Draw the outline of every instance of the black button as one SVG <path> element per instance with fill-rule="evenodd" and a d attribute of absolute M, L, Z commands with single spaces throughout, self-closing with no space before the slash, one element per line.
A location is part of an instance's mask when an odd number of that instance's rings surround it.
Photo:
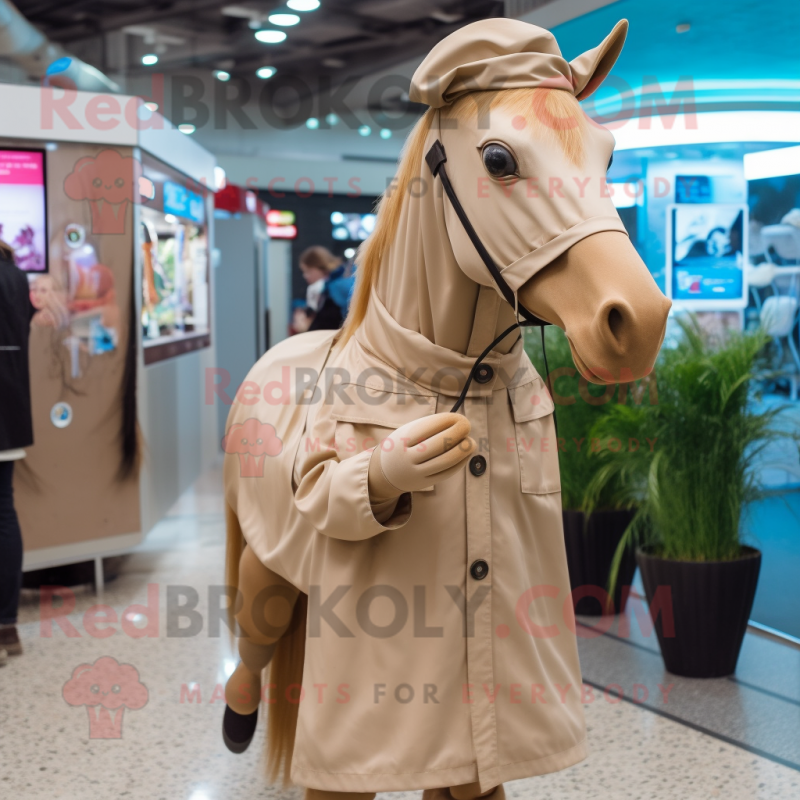
<path fill-rule="evenodd" d="M 492 367 L 487 365 L 482 365 L 475 371 L 474 380 L 480 384 L 485 384 L 491 381 L 495 375 Z"/>
<path fill-rule="evenodd" d="M 489 574 L 489 568 L 488 563 L 484 560 L 481 559 L 474 561 L 470 568 L 470 573 L 473 579 L 478 580 L 482 580 Z"/>
<path fill-rule="evenodd" d="M 479 477 L 485 473 L 487 464 L 485 457 L 478 455 L 472 458 L 469 463 L 469 468 L 472 475 Z"/>

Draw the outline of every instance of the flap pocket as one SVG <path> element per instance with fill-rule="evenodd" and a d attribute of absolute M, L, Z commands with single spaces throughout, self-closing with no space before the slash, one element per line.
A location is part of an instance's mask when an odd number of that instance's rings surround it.
<path fill-rule="evenodd" d="M 554 403 L 541 377 L 537 375 L 534 379 L 518 387 L 508 389 L 509 396 L 513 411 L 519 466 L 521 492 L 528 494 L 550 494 L 561 490 L 557 442 L 554 420 Z"/>
<path fill-rule="evenodd" d="M 520 423 L 536 419 L 554 412 L 554 403 L 542 378 L 537 375 L 534 379 L 519 386 L 508 389 L 510 401 L 512 405 L 515 422 Z"/>
<path fill-rule="evenodd" d="M 391 392 L 368 386 L 352 384 L 343 384 L 337 386 L 332 402 L 331 416 L 336 421 L 365 424 L 395 429 L 409 422 L 434 414 L 436 410 L 436 397 L 416 394 Z"/>

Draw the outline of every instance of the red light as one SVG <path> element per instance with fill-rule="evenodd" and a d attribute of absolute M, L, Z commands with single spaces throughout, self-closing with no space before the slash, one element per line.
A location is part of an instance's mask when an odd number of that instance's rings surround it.
<path fill-rule="evenodd" d="M 144 176 L 140 176 L 138 180 L 138 185 L 140 197 L 150 200 L 155 199 L 155 185 L 152 180 Z"/>
<path fill-rule="evenodd" d="M 267 234 L 272 238 L 281 239 L 294 239 L 297 235 L 297 227 L 294 225 L 267 225 Z"/>

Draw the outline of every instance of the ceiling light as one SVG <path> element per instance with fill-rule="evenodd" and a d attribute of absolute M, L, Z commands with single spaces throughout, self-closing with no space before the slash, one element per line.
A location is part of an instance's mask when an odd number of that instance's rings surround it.
<path fill-rule="evenodd" d="M 144 103 L 144 107 L 148 109 L 149 111 L 154 112 L 158 111 L 159 107 L 157 103 L 151 101 L 149 102 Z"/>
<path fill-rule="evenodd" d="M 189 135 L 194 133 L 196 130 L 196 125 L 189 123 L 183 123 L 178 125 L 178 130 L 182 133 Z"/>
<path fill-rule="evenodd" d="M 356 254 L 356 249 L 351 247 L 344 249 L 344 254 L 346 258 L 353 258 Z"/>
<path fill-rule="evenodd" d="M 358 128 L 358 134 L 365 137 L 371 135 L 371 128 L 367 125 L 363 125 Z"/>
<path fill-rule="evenodd" d="M 255 38 L 262 43 L 275 44 L 283 42 L 287 37 L 285 32 L 269 29 L 263 29 L 256 31 Z"/>
<path fill-rule="evenodd" d="M 379 134 L 381 139 L 387 139 L 391 138 L 392 134 L 391 130 L 387 129 L 388 128 L 385 128 L 381 129 Z"/>
<path fill-rule="evenodd" d="M 795 146 L 743 154 L 745 180 L 749 181 L 772 177 L 778 177 L 800 173 L 800 146 Z"/>
<path fill-rule="evenodd" d="M 640 198 L 643 198 L 644 186 L 643 181 L 629 181 L 627 182 L 609 182 L 608 185 L 612 201 L 615 208 L 631 208 L 641 204 Z"/>
<path fill-rule="evenodd" d="M 229 81 L 231 77 L 230 73 L 224 70 L 215 70 L 213 74 L 216 79 L 220 81 L 225 82 Z"/>
<path fill-rule="evenodd" d="M 739 111 L 721 111 L 697 112 L 684 130 L 678 123 L 669 129 L 655 125 L 650 129 L 645 129 L 636 124 L 627 124 L 623 127 L 615 128 L 613 132 L 616 142 L 615 151 L 660 147 L 676 147 L 729 142 L 768 142 L 797 144 L 797 132 L 800 128 L 800 111 L 766 111 L 744 110 Z M 640 151 L 638 155 L 644 157 L 655 157 L 655 151 L 648 155 Z M 683 152 L 684 158 L 689 156 Z"/>
<path fill-rule="evenodd" d="M 268 79 L 272 77 L 276 72 L 276 68 L 269 66 L 265 66 L 256 70 L 256 74 L 258 78 L 263 79 Z"/>
<path fill-rule="evenodd" d="M 147 66 L 151 66 L 157 64 L 159 59 L 157 55 L 153 53 L 149 54 L 143 55 L 141 60 L 143 65 Z"/>
<path fill-rule="evenodd" d="M 214 169 L 215 186 L 217 191 L 224 188 L 227 184 L 226 174 L 224 169 L 220 166 L 215 166 Z"/>
<path fill-rule="evenodd" d="M 327 114 L 325 118 L 328 125 L 333 126 L 337 124 L 339 120 L 338 116 L 334 113 L 330 112 L 332 113 Z"/>
<path fill-rule="evenodd" d="M 290 27 L 296 25 L 300 22 L 300 18 L 298 15 L 289 13 L 273 13 L 268 16 L 268 21 L 272 24 L 282 27 Z"/>
<path fill-rule="evenodd" d="M 430 17 L 444 24 L 452 24 L 462 19 L 463 19 L 463 14 L 457 13 L 448 13 L 442 10 L 438 9 L 430 13 Z"/>
<path fill-rule="evenodd" d="M 320 5 L 319 0 L 287 0 L 287 7 L 295 11 L 306 12 L 316 10 Z"/>
<path fill-rule="evenodd" d="M 319 119 L 312 117 L 306 120 L 305 125 L 308 129 L 315 130 L 319 128 Z"/>
<path fill-rule="evenodd" d="M 676 33 L 680 34 L 688 32 L 691 28 L 691 25 L 688 23 L 681 23 L 676 26 Z"/>

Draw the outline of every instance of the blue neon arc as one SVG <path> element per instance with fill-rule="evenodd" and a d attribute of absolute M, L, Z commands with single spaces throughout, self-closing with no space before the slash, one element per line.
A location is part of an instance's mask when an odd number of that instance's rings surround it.
<path fill-rule="evenodd" d="M 72 63 L 72 59 L 69 57 L 63 57 L 54 61 L 47 67 L 46 74 L 47 76 L 58 74 L 67 70 Z"/>
<path fill-rule="evenodd" d="M 630 25 L 627 41 L 611 75 L 623 80 L 635 90 L 641 89 L 645 75 L 655 76 L 662 85 L 671 85 L 682 76 L 690 75 L 696 83 L 710 81 L 709 88 L 712 98 L 715 91 L 728 92 L 721 82 L 716 90 L 713 81 L 739 82 L 744 92 L 746 83 L 766 80 L 788 102 L 790 93 L 796 105 L 798 95 L 796 81 L 785 80 L 800 75 L 800 48 L 797 41 L 800 28 L 800 3 L 783 1 L 766 13 L 764 5 L 750 0 L 708 0 L 700 5 L 694 0 L 674 0 L 668 3 L 655 3 L 648 0 L 619 0 L 595 11 L 552 28 L 566 59 L 571 59 L 597 44 L 598 31 L 609 31 L 619 19 L 628 18 Z M 675 30 L 677 23 L 691 21 L 691 30 L 679 35 Z M 597 93 L 602 97 L 616 95 L 618 104 L 618 92 L 609 87 Z"/>

